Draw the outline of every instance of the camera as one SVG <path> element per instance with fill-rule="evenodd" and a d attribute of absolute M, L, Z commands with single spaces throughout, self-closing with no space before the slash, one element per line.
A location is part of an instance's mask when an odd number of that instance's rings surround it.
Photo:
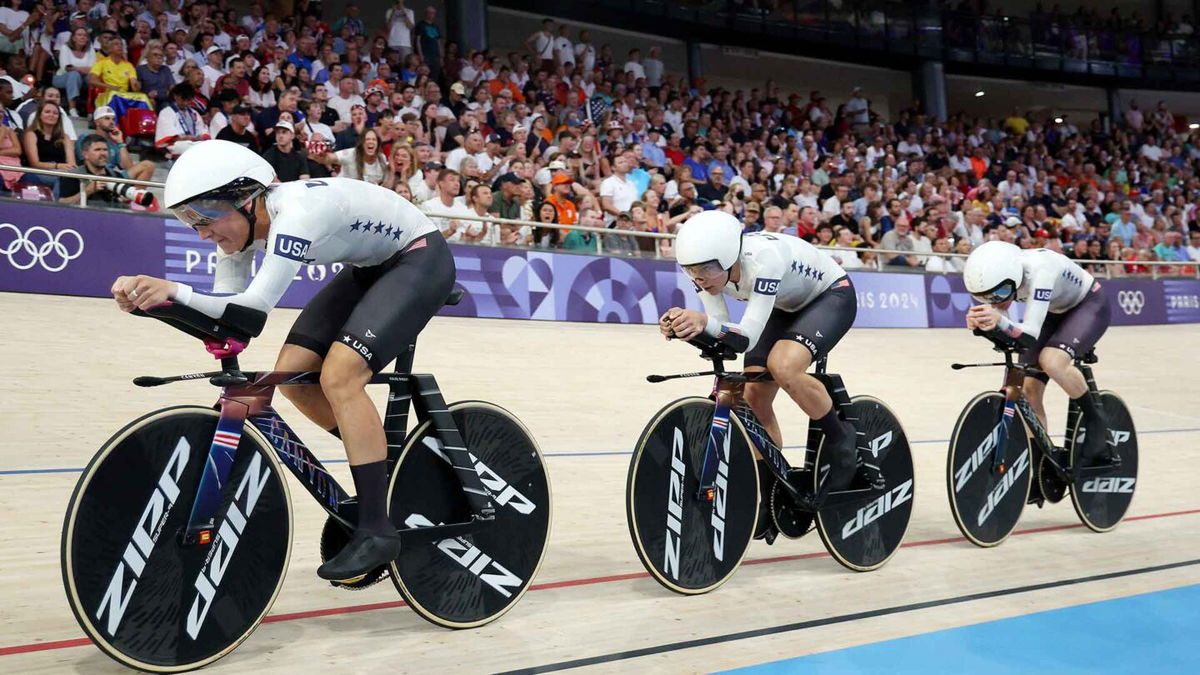
<path fill-rule="evenodd" d="M 154 197 L 152 193 L 148 190 L 139 188 L 132 185 L 121 183 L 110 183 L 102 182 L 97 185 L 98 189 L 110 191 L 120 199 L 136 203 L 143 207 L 148 207 L 153 203 Z"/>

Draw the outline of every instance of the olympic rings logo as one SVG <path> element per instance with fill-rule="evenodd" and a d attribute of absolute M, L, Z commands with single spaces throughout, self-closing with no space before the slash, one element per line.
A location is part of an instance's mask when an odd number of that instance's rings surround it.
<path fill-rule="evenodd" d="M 38 265 L 49 272 L 61 272 L 70 261 L 81 256 L 84 249 L 84 239 L 76 230 L 65 228 L 53 235 L 47 228 L 40 226 L 30 227 L 26 232 L 22 232 L 19 227 L 10 223 L 0 223 L 0 233 L 11 230 L 15 237 L 6 244 L 1 243 L 7 238 L 0 234 L 0 254 L 7 257 L 10 264 L 18 270 L 28 270 Z"/>
<path fill-rule="evenodd" d="M 1118 305 L 1126 315 L 1135 315 L 1140 314 L 1145 305 L 1145 297 L 1143 291 L 1120 291 L 1117 297 Z"/>

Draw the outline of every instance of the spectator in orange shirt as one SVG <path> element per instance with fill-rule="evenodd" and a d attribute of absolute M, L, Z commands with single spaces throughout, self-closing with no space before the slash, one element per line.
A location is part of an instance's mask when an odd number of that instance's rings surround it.
<path fill-rule="evenodd" d="M 551 179 L 551 195 L 544 201 L 554 206 L 558 215 L 557 222 L 561 224 L 572 225 L 578 223 L 578 213 L 576 203 L 571 199 L 574 195 L 573 180 L 570 176 L 564 173 L 559 173 Z M 564 229 L 561 234 L 565 237 L 569 230 Z"/>

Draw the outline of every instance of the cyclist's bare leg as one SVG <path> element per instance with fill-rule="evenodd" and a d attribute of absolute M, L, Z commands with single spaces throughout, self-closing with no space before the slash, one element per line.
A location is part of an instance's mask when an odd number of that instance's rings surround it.
<path fill-rule="evenodd" d="M 818 420 L 830 412 L 833 406 L 832 400 L 822 383 L 814 377 L 805 372 L 812 362 L 812 353 L 800 343 L 790 340 L 780 340 L 773 347 L 768 357 L 768 368 L 777 383 L 810 418 Z"/>
<path fill-rule="evenodd" d="M 1048 430 L 1046 414 L 1044 406 L 1044 393 L 1046 384 L 1037 378 L 1029 377 L 1025 377 L 1023 383 L 1023 392 L 1026 399 L 1034 411 L 1043 428 Z"/>
<path fill-rule="evenodd" d="M 1071 356 L 1063 350 L 1050 347 L 1042 349 L 1038 357 L 1038 363 L 1042 370 L 1065 391 L 1070 398 L 1076 399 L 1084 395 L 1088 390 L 1085 378 L 1079 369 L 1075 367 Z"/>
<path fill-rule="evenodd" d="M 752 410 L 759 421 L 767 431 L 770 437 L 778 446 L 782 447 L 782 436 L 778 421 L 773 410 L 773 401 L 780 388 L 775 382 L 752 382 L 745 385 L 743 397 Z M 764 372 L 766 368 L 757 366 L 745 367 L 745 373 Z"/>
<path fill-rule="evenodd" d="M 331 430 L 338 426 L 332 409 L 320 385 L 279 386 L 278 390 L 306 416 L 316 424 L 327 430 Z M 281 349 L 275 365 L 275 370 L 289 372 L 322 370 L 323 357 L 306 348 L 292 344 L 285 344 Z"/>
<path fill-rule="evenodd" d="M 371 370 L 367 363 L 358 353 L 337 341 L 332 345 L 321 368 L 320 389 L 330 408 L 345 445 L 349 462 L 352 466 L 382 461 L 386 458 L 386 443 L 382 422 L 374 404 L 364 389 L 372 376 Z"/>

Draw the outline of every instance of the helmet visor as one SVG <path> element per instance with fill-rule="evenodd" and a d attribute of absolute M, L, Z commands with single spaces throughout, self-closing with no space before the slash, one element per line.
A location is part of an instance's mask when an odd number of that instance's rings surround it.
<path fill-rule="evenodd" d="M 210 225 L 215 221 L 230 212 L 238 209 L 241 205 L 225 199 L 199 199 L 169 209 L 177 219 L 193 228 Z"/>
<path fill-rule="evenodd" d="M 1010 280 L 1006 280 L 996 287 L 988 291 L 979 293 L 972 293 L 971 296 L 977 302 L 983 304 L 1001 304 L 1010 300 L 1015 296 L 1016 288 L 1014 283 Z"/>
<path fill-rule="evenodd" d="M 693 279 L 715 280 L 725 275 L 726 271 L 716 260 L 703 263 L 681 266 L 686 273 Z"/>

